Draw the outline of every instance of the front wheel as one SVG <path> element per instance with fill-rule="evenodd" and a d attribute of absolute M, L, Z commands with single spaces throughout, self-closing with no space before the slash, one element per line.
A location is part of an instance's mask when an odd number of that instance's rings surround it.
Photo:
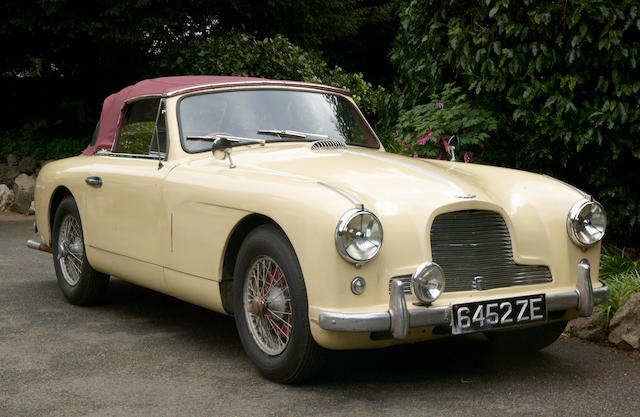
<path fill-rule="evenodd" d="M 74 199 L 69 196 L 64 198 L 56 210 L 53 226 L 52 247 L 53 259 L 59 287 L 69 302 L 76 305 L 90 305 L 96 303 L 106 291 L 110 276 L 94 270 L 89 263 L 85 253 L 82 226 L 78 209 Z"/>
<path fill-rule="evenodd" d="M 322 362 L 323 351 L 314 341 L 309 328 L 307 296 L 302 274 L 297 258 L 287 238 L 275 225 L 265 225 L 257 228 L 249 234 L 241 246 L 235 268 L 233 290 L 235 323 L 244 349 L 253 363 L 264 376 L 273 381 L 284 383 L 296 383 L 308 378 L 318 370 Z"/>
<path fill-rule="evenodd" d="M 491 344 L 500 349 L 516 352 L 523 351 L 533 352 L 545 348 L 557 340 L 563 332 L 567 324 L 566 320 L 557 322 L 549 323 L 540 326 L 522 329 L 486 332 L 484 333 Z"/>

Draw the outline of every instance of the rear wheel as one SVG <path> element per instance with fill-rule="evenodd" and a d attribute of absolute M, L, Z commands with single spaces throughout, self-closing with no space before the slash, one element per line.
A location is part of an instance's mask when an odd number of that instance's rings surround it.
<path fill-rule="evenodd" d="M 300 267 L 292 247 L 282 232 L 274 224 L 259 227 L 250 233 L 241 246 L 235 268 L 233 290 L 235 319 L 239 335 L 244 349 L 253 363 L 264 376 L 276 382 L 287 383 L 299 382 L 313 375 L 319 368 L 322 362 L 323 351 L 314 341 L 309 327 L 306 291 Z"/>
<path fill-rule="evenodd" d="M 79 213 L 74 199 L 69 196 L 63 199 L 56 211 L 53 224 L 52 247 L 53 259 L 59 287 L 69 302 L 76 305 L 88 305 L 96 303 L 106 291 L 109 280 L 109 276 L 96 271 L 90 265 L 86 256 L 81 222 Z"/>
<path fill-rule="evenodd" d="M 526 351 L 533 352 L 544 348 L 550 345 L 558 339 L 566 327 L 567 321 L 561 321 L 545 324 L 540 326 L 522 329 L 512 330 L 484 332 L 484 334 L 495 347 L 504 350 L 515 351 Z"/>

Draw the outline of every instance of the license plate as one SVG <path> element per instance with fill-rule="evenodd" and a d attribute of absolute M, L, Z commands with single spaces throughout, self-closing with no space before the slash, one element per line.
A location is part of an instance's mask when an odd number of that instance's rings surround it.
<path fill-rule="evenodd" d="M 461 304 L 452 305 L 453 322 L 452 333 L 457 334 L 469 333 L 493 329 L 520 326 L 547 321 L 546 299 L 544 294 L 533 295 Z"/>

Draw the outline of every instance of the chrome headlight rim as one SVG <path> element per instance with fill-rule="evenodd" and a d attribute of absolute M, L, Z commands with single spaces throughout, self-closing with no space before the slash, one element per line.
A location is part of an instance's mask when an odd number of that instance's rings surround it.
<path fill-rule="evenodd" d="M 440 265 L 434 262 L 424 262 L 418 266 L 414 272 L 411 277 L 411 289 L 414 295 L 422 302 L 429 305 L 436 301 L 445 291 L 446 281 L 444 271 Z M 416 288 L 416 280 L 424 276 L 426 270 L 436 270 L 439 274 L 441 278 L 440 286 L 438 294 L 432 297 L 426 297 L 423 291 Z"/>
<path fill-rule="evenodd" d="M 368 210 L 363 208 L 353 208 L 344 213 L 339 220 L 335 230 L 334 238 L 337 251 L 346 261 L 356 264 L 363 264 L 373 259 L 379 252 L 382 246 L 383 238 L 383 231 L 381 222 L 375 214 Z M 349 223 L 359 215 L 368 215 L 377 223 L 380 231 L 380 240 L 374 253 L 366 259 L 357 259 L 351 256 L 347 251 L 348 247 L 345 244 L 344 239 Z"/>
<path fill-rule="evenodd" d="M 600 242 L 604 236 L 606 231 L 607 218 L 606 213 L 602 205 L 597 201 L 590 199 L 581 199 L 574 204 L 570 210 L 567 217 L 567 232 L 572 241 L 578 246 L 584 249 L 586 249 Z M 603 220 L 603 226 L 602 230 L 596 238 L 592 241 L 585 241 L 580 238 L 580 234 L 578 231 L 580 214 L 589 206 L 593 206 L 600 210 Z"/>

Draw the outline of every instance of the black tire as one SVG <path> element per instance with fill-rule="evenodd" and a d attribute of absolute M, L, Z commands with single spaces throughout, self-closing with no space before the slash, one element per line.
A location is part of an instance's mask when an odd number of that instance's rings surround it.
<path fill-rule="evenodd" d="M 233 293 L 235 322 L 244 350 L 263 376 L 273 381 L 286 384 L 299 383 L 315 374 L 320 368 L 324 359 L 324 350 L 315 343 L 309 327 L 307 295 L 302 273 L 296 255 L 288 240 L 281 230 L 276 225 L 263 225 L 253 230 L 243 242 L 240 248 L 234 272 Z M 272 322 L 279 323 L 271 314 L 274 303 L 269 303 L 267 296 L 260 314 L 249 313 L 247 306 L 257 303 L 258 297 L 248 297 L 251 285 L 250 270 L 261 262 L 265 265 L 269 265 L 268 269 L 274 278 L 274 282 L 284 282 L 289 298 L 279 285 L 266 284 L 261 288 L 269 288 L 269 293 L 281 291 L 274 299 L 278 301 L 278 309 L 290 311 L 290 326 L 267 327 L 268 331 L 275 330 L 271 335 L 278 347 L 269 353 L 264 341 L 259 343 L 260 335 L 264 333 L 252 322 L 273 318 Z"/>
<path fill-rule="evenodd" d="M 71 196 L 67 196 L 61 202 L 56 211 L 53 224 L 52 243 L 53 260 L 59 286 L 66 299 L 72 304 L 85 306 L 97 303 L 103 296 L 108 288 L 109 276 L 94 270 L 89 263 L 86 254 L 79 212 L 75 201 Z M 77 226 L 76 233 L 67 233 L 60 229 L 68 225 Z M 60 234 L 73 235 L 75 239 L 66 239 Z"/>
<path fill-rule="evenodd" d="M 529 352 L 537 351 L 550 345 L 560 337 L 567 325 L 567 321 L 559 321 L 535 327 L 514 330 L 492 331 L 484 333 L 490 343 L 500 350 L 508 351 L 516 353 L 524 351 Z"/>

